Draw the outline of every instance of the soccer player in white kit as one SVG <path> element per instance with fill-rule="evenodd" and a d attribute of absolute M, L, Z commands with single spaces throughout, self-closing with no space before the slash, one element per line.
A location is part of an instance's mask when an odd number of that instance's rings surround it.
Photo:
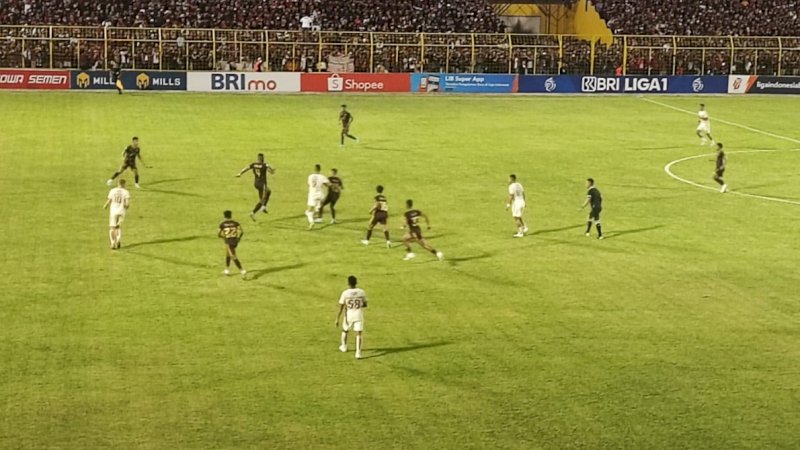
<path fill-rule="evenodd" d="M 339 350 L 342 352 L 347 352 L 347 336 L 350 329 L 356 331 L 356 347 L 355 358 L 360 360 L 361 356 L 363 339 L 362 335 L 364 327 L 364 315 L 363 311 L 367 306 L 367 298 L 364 290 L 356 287 L 357 283 L 357 278 L 351 274 L 348 278 L 349 288 L 343 291 L 340 297 L 339 302 L 340 307 L 337 316 L 335 324 L 338 329 L 342 313 L 346 310 L 341 334 Z"/>
<path fill-rule="evenodd" d="M 110 206 L 109 227 L 109 236 L 111 245 L 111 249 L 119 249 L 121 246 L 121 225 L 124 220 L 126 212 L 129 207 L 130 197 L 129 191 L 125 188 L 126 182 L 124 179 L 120 179 L 117 187 L 110 190 L 103 208 L 106 209 Z"/>
<path fill-rule="evenodd" d="M 707 143 L 707 139 L 710 140 L 711 146 L 715 145 L 715 141 L 711 134 L 711 125 L 709 117 L 704 104 L 700 104 L 700 109 L 698 113 L 698 118 L 697 135 L 701 140 L 700 145 L 704 145 Z"/>
<path fill-rule="evenodd" d="M 321 166 L 317 163 L 315 166 L 315 172 L 309 175 L 307 183 L 309 188 L 306 214 L 309 224 L 309 230 L 312 229 L 315 223 L 321 223 L 322 219 L 319 216 L 322 203 L 326 197 L 325 187 L 329 185 L 329 180 L 325 176 L 321 174 Z"/>
<path fill-rule="evenodd" d="M 515 174 L 510 174 L 509 179 L 508 194 L 509 194 L 506 206 L 506 211 L 511 207 L 513 217 L 517 228 L 517 232 L 513 237 L 522 238 L 528 230 L 522 217 L 526 206 L 526 199 L 523 186 L 518 182 Z"/>

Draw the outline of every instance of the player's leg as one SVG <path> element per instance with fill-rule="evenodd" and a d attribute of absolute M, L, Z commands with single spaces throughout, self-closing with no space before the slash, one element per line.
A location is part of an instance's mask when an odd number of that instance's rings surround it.
<path fill-rule="evenodd" d="M 116 230 L 114 226 L 110 226 L 109 229 L 109 236 L 111 250 L 116 248 Z"/>
<path fill-rule="evenodd" d="M 236 266 L 240 271 L 241 275 L 245 275 L 247 271 L 244 270 L 240 261 L 236 253 L 236 244 L 228 244 L 228 253 L 230 258 Z"/>
<path fill-rule="evenodd" d="M 107 185 L 112 185 L 114 180 L 121 174 L 122 174 L 127 167 L 127 166 L 123 164 L 107 181 Z"/>
<path fill-rule="evenodd" d="M 417 239 L 417 241 L 420 245 L 435 256 L 441 261 L 441 259 L 442 261 L 444 256 L 442 252 L 438 251 L 429 244 L 425 239 L 421 237 Z"/>
<path fill-rule="evenodd" d="M 600 214 L 601 210 L 599 209 L 593 212 L 593 218 L 598 235 L 598 239 L 603 239 L 602 227 L 601 225 Z"/>
<path fill-rule="evenodd" d="M 389 228 L 386 222 L 382 223 L 382 227 L 385 238 L 387 248 L 391 248 L 391 244 Z"/>
<path fill-rule="evenodd" d="M 407 233 L 403 239 L 403 243 L 406 249 L 406 254 L 403 260 L 408 260 L 412 259 L 416 256 L 412 250 L 411 245 L 416 239 L 411 235 L 413 234 Z"/>
<path fill-rule="evenodd" d="M 268 186 L 265 186 L 264 191 L 264 193 L 262 199 L 262 203 L 263 205 L 262 210 L 264 213 L 268 213 L 268 208 L 267 208 L 271 195 L 272 191 L 271 190 Z"/>
<path fill-rule="evenodd" d="M 324 201 L 321 204 L 319 210 L 319 217 L 321 220 L 324 216 L 324 208 L 331 203 L 331 198 L 330 193 L 329 195 L 325 197 Z"/>
<path fill-rule="evenodd" d="M 366 236 L 364 240 L 361 240 L 361 244 L 368 245 L 370 240 L 373 233 L 373 230 L 376 224 L 374 217 L 370 219 L 370 220 L 367 227 Z"/>
<path fill-rule="evenodd" d="M 330 204 L 330 210 L 332 219 L 331 222 L 333 224 L 337 223 L 336 220 L 336 212 L 335 207 L 338 200 L 338 199 L 334 197 L 334 198 L 331 199 Z"/>
<path fill-rule="evenodd" d="M 340 337 L 340 344 L 339 349 L 342 353 L 347 351 L 347 340 L 348 332 L 350 325 L 347 321 L 346 314 L 344 320 L 342 327 L 342 331 Z"/>
<path fill-rule="evenodd" d="M 345 139 L 346 133 L 347 135 L 345 128 L 342 128 L 341 132 L 340 133 L 340 146 L 343 147 L 344 145 Z"/>
<path fill-rule="evenodd" d="M 356 335 L 356 347 L 355 358 L 360 359 L 362 354 L 363 342 L 363 335 L 362 337 L 363 329 L 359 326 L 362 322 L 357 322 L 355 327 Z"/>
<path fill-rule="evenodd" d="M 257 184 L 253 187 L 255 187 L 258 193 L 258 201 L 249 215 L 254 222 L 256 219 L 255 217 L 256 213 L 263 209 L 263 204 L 264 190 L 263 186 Z"/>
<path fill-rule="evenodd" d="M 131 168 L 131 169 L 134 174 L 135 187 L 138 188 L 140 188 L 139 181 L 139 177 L 138 168 L 134 167 Z"/>

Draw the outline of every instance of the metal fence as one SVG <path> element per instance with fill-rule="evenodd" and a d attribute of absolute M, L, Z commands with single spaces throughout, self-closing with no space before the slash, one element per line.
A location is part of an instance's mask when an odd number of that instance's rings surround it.
<path fill-rule="evenodd" d="M 251 70 L 256 60 L 262 58 L 264 71 L 325 71 L 330 56 L 351 57 L 357 72 L 416 72 L 564 74 L 647 74 L 651 75 L 724 74 L 800 75 L 800 37 L 615 36 L 610 43 L 569 35 L 417 33 L 382 33 L 315 31 L 295 31 L 39 26 L 0 26 L 0 68 L 55 68 L 106 69 L 115 64 L 134 69 L 187 70 Z"/>

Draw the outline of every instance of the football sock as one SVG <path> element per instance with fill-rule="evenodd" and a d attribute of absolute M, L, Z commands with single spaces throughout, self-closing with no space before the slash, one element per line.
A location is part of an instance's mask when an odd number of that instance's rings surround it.
<path fill-rule="evenodd" d="M 598 237 L 602 237 L 602 231 L 601 224 L 597 222 L 596 227 L 598 233 Z"/>
<path fill-rule="evenodd" d="M 135 184 L 138 184 L 139 182 L 139 175 L 135 175 Z"/>
<path fill-rule="evenodd" d="M 115 237 L 115 230 L 110 228 L 109 233 L 110 242 L 113 246 L 114 245 L 116 240 Z"/>
<path fill-rule="evenodd" d="M 116 231 L 116 241 L 118 245 L 121 241 L 122 232 L 121 234 L 121 228 L 117 228 Z"/>
<path fill-rule="evenodd" d="M 354 135 L 347 134 L 346 137 L 348 137 L 348 138 L 353 140 L 357 140 L 357 137 L 353 136 Z"/>
<path fill-rule="evenodd" d="M 119 176 L 121 172 L 116 172 L 112 175 L 111 180 L 117 179 L 115 178 Z"/>
<path fill-rule="evenodd" d="M 306 215 L 309 223 L 312 224 L 314 221 L 314 213 L 310 211 L 306 211 Z"/>
<path fill-rule="evenodd" d="M 259 204 L 258 202 L 252 212 L 254 214 L 261 210 L 262 210 L 263 206 L 262 205 L 260 201 Z"/>
<path fill-rule="evenodd" d="M 390 231 L 386 230 L 385 229 L 384 234 L 386 241 L 390 241 L 390 237 L 389 232 Z"/>
<path fill-rule="evenodd" d="M 237 268 L 241 270 L 242 268 L 242 266 L 239 260 L 237 259 L 233 259 L 233 261 Z"/>
<path fill-rule="evenodd" d="M 340 344 L 341 346 L 345 346 L 346 345 L 346 341 L 347 333 L 343 331 L 341 334 L 340 340 Z"/>
<path fill-rule="evenodd" d="M 231 260 L 230 256 L 226 256 L 225 262 L 226 266 L 227 269 L 230 265 Z"/>
<path fill-rule="evenodd" d="M 367 230 L 366 239 L 368 241 L 370 240 L 373 232 L 373 230 L 369 229 L 371 230 Z"/>
<path fill-rule="evenodd" d="M 264 198 L 264 202 L 263 202 L 265 209 L 270 199 L 271 195 L 271 191 L 269 190 L 268 190 L 265 195 Z"/>
<path fill-rule="evenodd" d="M 342 135 L 340 139 L 340 144 L 343 145 L 344 145 L 344 135 Z"/>
<path fill-rule="evenodd" d="M 436 255 L 437 253 L 437 251 L 433 248 L 432 247 L 429 251 L 433 254 Z"/>
<path fill-rule="evenodd" d="M 356 352 L 359 353 L 361 352 L 362 346 L 362 336 L 357 335 L 356 338 Z"/>
<path fill-rule="evenodd" d="M 587 224 L 587 226 L 586 233 L 590 233 L 592 225 L 592 221 L 588 221 Z"/>
<path fill-rule="evenodd" d="M 335 220 L 336 216 L 335 208 L 332 204 L 330 207 L 332 219 Z"/>

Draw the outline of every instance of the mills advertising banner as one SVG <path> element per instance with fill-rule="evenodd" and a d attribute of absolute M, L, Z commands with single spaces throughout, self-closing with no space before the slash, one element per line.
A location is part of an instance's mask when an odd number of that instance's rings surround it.
<path fill-rule="evenodd" d="M 185 91 L 187 87 L 187 77 L 186 72 L 168 71 L 122 71 L 120 75 L 123 86 L 126 90 L 180 91 Z M 90 90 L 115 89 L 110 71 L 72 71 L 70 88 L 76 90 Z"/>

